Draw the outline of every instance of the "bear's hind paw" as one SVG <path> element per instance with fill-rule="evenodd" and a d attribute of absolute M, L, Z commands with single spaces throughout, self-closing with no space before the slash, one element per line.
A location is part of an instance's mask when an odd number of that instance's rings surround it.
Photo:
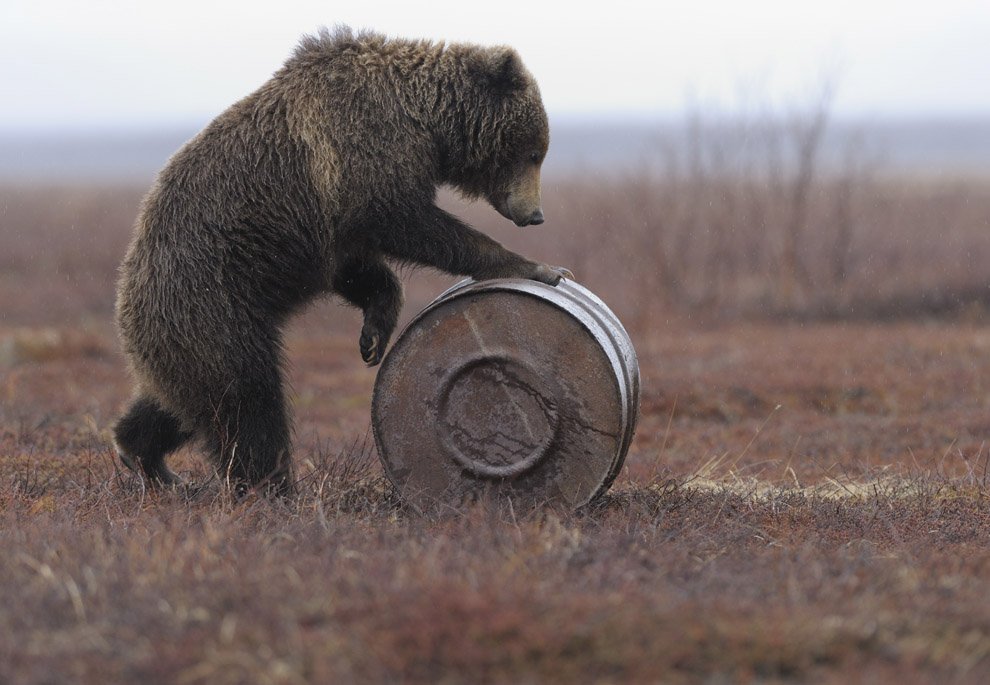
<path fill-rule="evenodd" d="M 176 487 L 184 484 L 182 479 L 175 474 L 163 463 L 149 469 L 145 467 L 143 463 L 122 449 L 114 442 L 114 447 L 119 459 L 124 466 L 142 478 L 150 482 L 152 487 Z"/>

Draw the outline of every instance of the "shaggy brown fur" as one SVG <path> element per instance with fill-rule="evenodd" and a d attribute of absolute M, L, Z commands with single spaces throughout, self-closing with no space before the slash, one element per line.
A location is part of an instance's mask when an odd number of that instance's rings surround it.
<path fill-rule="evenodd" d="M 397 40 L 340 29 L 304 39 L 291 59 L 267 83 L 217 117 L 171 159 L 144 200 L 119 283 L 117 321 L 137 388 L 137 400 L 115 426 L 115 438 L 122 460 L 158 484 L 177 480 L 164 463 L 166 455 L 194 437 L 205 443 L 221 474 L 243 487 L 265 483 L 279 491 L 291 490 L 290 433 L 281 372 L 281 328 L 288 317 L 320 294 L 336 293 L 365 312 L 359 347 L 365 362 L 378 364 L 392 333 L 402 304 L 401 285 L 385 260 L 425 265 L 474 278 L 521 277 L 556 284 L 564 272 L 514 254 L 434 205 L 438 184 L 449 184 L 470 197 L 482 197 L 518 225 L 542 223 L 538 171 L 548 146 L 548 122 L 535 81 L 511 49 Z"/>

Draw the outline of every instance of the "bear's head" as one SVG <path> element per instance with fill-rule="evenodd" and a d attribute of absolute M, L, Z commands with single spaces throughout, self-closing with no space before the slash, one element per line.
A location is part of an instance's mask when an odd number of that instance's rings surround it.
<path fill-rule="evenodd" d="M 519 226 L 541 224 L 544 220 L 541 203 L 540 172 L 549 144 L 548 120 L 536 81 L 523 65 L 516 51 L 509 47 L 476 48 L 467 56 L 468 76 L 472 93 L 463 103 L 467 108 L 467 139 L 465 168 L 451 180 L 467 196 L 484 197 L 501 214 Z"/>

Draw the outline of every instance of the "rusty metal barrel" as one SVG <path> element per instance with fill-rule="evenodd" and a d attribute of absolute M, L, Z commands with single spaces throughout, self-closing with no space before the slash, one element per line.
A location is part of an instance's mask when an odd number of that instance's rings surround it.
<path fill-rule="evenodd" d="M 620 471 L 635 430 L 639 405 L 639 369 L 635 350 L 619 319 L 591 291 L 568 279 L 553 287 L 531 280 L 500 279 L 475 282 L 468 278 L 442 293 L 407 325 L 383 361 L 376 380 L 372 406 L 373 434 L 386 473 L 405 502 L 428 512 L 458 507 L 481 496 L 508 497 L 523 507 L 547 504 L 579 508 L 607 490 Z"/>

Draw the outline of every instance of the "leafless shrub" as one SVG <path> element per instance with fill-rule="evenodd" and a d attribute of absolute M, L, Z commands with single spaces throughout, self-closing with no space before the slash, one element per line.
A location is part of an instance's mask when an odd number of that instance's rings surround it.
<path fill-rule="evenodd" d="M 762 314 L 825 312 L 837 310 L 843 303 L 852 265 L 854 243 L 863 227 L 863 201 L 876 191 L 877 177 L 874 163 L 856 141 L 848 139 L 842 159 L 824 160 L 823 144 L 830 118 L 831 90 L 827 86 L 809 108 L 781 114 L 765 108 L 752 113 L 706 114 L 696 110 L 687 119 L 685 140 L 663 140 L 654 162 L 620 179 L 632 216 L 629 223 L 635 236 L 629 239 L 629 267 L 637 268 L 637 259 L 650 262 L 644 280 L 663 291 L 662 301 L 677 307 L 719 314 L 757 313 Z"/>
<path fill-rule="evenodd" d="M 579 278 L 601 293 L 635 327 L 650 326 L 664 316 L 843 318 L 882 318 L 978 313 L 990 308 L 987 264 L 990 256 L 986 217 L 990 215 L 990 187 L 980 178 L 898 177 L 882 166 L 882 153 L 861 133 L 831 127 L 831 88 L 825 87 L 809 106 L 781 112 L 768 107 L 741 112 L 696 111 L 690 114 L 678 137 L 663 137 L 641 164 L 619 175 L 556 179 L 547 182 L 548 227 L 543 235 L 506 236 L 518 249 L 532 251 L 536 241 L 549 258 L 571 266 Z M 498 230 L 478 209 L 471 217 Z"/>

